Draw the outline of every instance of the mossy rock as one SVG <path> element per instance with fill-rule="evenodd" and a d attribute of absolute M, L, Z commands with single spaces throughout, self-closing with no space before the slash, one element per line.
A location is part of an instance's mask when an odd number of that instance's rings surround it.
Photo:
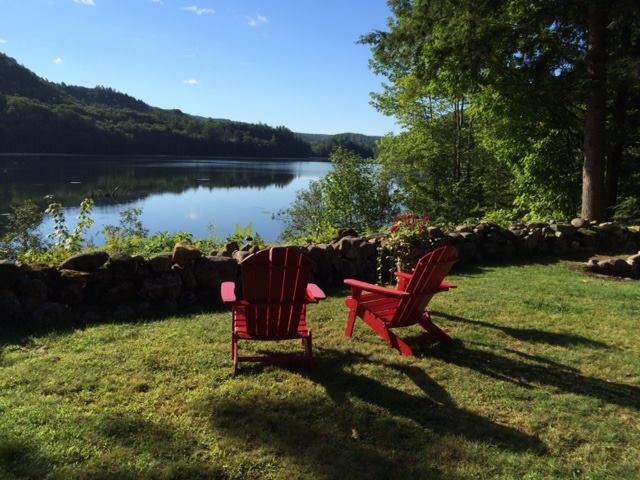
<path fill-rule="evenodd" d="M 599 233 L 595 231 L 590 229 L 584 228 L 579 228 L 577 231 L 577 233 L 588 237 L 595 236 L 599 235 L 597 234 Z"/>

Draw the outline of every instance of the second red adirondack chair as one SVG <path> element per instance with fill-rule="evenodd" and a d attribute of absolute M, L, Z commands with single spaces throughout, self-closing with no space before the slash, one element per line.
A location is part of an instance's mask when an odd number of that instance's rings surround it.
<path fill-rule="evenodd" d="M 457 251 L 454 247 L 446 246 L 430 252 L 419 260 L 412 274 L 396 273 L 399 281 L 396 289 L 387 288 L 348 278 L 343 282 L 352 288 L 352 294 L 346 301 L 349 312 L 345 336 L 352 337 L 356 318 L 360 318 L 385 340 L 389 346 L 397 349 L 403 356 L 412 356 L 413 352 L 407 343 L 394 334 L 391 329 L 419 324 L 432 336 L 441 342 L 452 342 L 451 338 L 431 321 L 431 317 L 426 307 L 433 296 L 437 293 L 446 291 L 457 286 L 443 281 L 453 265 L 458 260 Z"/>
<path fill-rule="evenodd" d="M 241 361 L 255 361 L 270 362 L 296 360 L 304 360 L 310 363 L 312 359 L 312 334 L 306 323 L 306 306 L 310 303 L 315 303 L 327 297 L 317 285 L 308 282 L 312 271 L 312 262 L 295 248 L 275 247 L 249 256 L 240 264 L 242 284 L 242 300 L 236 299 L 234 282 L 224 282 L 221 286 L 221 294 L 223 302 L 232 305 L 232 348 L 233 370 L 235 374 Z M 285 340 L 288 339 L 301 339 L 305 349 L 305 357 L 276 356 L 274 355 L 241 357 L 238 352 L 239 340 Z"/>

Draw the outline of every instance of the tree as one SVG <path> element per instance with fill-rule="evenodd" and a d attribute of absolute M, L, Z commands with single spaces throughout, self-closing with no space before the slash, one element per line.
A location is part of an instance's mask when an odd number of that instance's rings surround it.
<path fill-rule="evenodd" d="M 512 137 L 532 138 L 537 143 L 569 141 L 564 147 L 569 157 L 582 151 L 582 217 L 600 220 L 608 215 L 607 206 L 616 200 L 605 194 L 605 179 L 607 160 L 606 127 L 611 121 L 610 105 L 620 83 L 639 84 L 638 68 L 625 71 L 617 68 L 617 83 L 610 82 L 608 72 L 614 63 L 630 62 L 637 50 L 637 25 L 640 14 L 640 4 L 630 1 L 610 2 L 595 0 L 585 2 L 577 0 L 543 0 L 535 2 L 520 0 L 464 0 L 453 2 L 445 0 L 389 0 L 393 16 L 389 22 L 389 31 L 374 31 L 361 40 L 372 46 L 374 71 L 390 79 L 383 93 L 373 98 L 380 110 L 399 115 L 401 123 L 411 129 L 415 124 L 414 115 L 433 98 L 455 103 L 466 99 L 470 104 L 470 114 L 482 114 L 486 120 L 499 115 L 510 115 L 513 122 L 531 133 L 530 137 L 517 132 Z M 516 173 L 527 171 L 525 154 L 519 158 L 509 157 Z M 502 130 L 502 137 L 493 137 L 484 144 L 501 145 L 509 139 L 510 132 Z M 565 175 L 572 175 L 573 160 L 556 168 Z M 538 125 L 541 114 L 552 133 L 551 137 Z M 538 187 L 544 179 L 531 175 L 528 184 Z M 631 32 L 626 42 L 620 32 Z M 581 148 L 574 143 L 579 137 L 583 138 Z M 545 162 L 563 161 L 550 157 Z M 627 122 L 621 115 L 618 121 Z"/>
<path fill-rule="evenodd" d="M 285 220 L 285 227 L 282 236 L 286 239 L 304 239 L 310 241 L 326 241 L 334 235 L 335 229 L 341 227 L 354 228 L 362 232 L 376 230 L 389 221 L 397 211 L 397 200 L 390 181 L 380 170 L 375 163 L 339 146 L 332 154 L 330 158 L 334 166 L 333 170 L 317 181 L 311 183 L 308 189 L 299 191 L 291 207 L 278 215 Z"/>

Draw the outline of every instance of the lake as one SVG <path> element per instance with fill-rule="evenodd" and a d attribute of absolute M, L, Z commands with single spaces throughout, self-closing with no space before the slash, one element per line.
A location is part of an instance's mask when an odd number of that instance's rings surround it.
<path fill-rule="evenodd" d="M 150 233 L 165 231 L 188 231 L 198 238 L 209 238 L 211 226 L 218 238 L 224 238 L 234 231 L 235 225 L 245 226 L 250 224 L 259 235 L 267 241 L 276 241 L 283 228 L 282 222 L 273 218 L 274 213 L 286 208 L 293 202 L 297 191 L 307 187 L 310 181 L 321 178 L 332 168 L 329 162 L 292 159 L 243 159 L 151 157 L 41 156 L 16 155 L 0 155 L 0 215 L 8 212 L 11 204 L 30 199 L 46 207 L 45 196 L 52 195 L 65 206 L 68 225 L 74 226 L 79 204 L 83 198 L 91 197 L 96 201 L 92 216 L 96 223 L 89 232 L 89 237 L 97 246 L 104 242 L 101 233 L 104 226 L 118 224 L 120 211 L 131 208 L 142 208 L 141 220 Z M 41 226 L 41 233 L 47 235 L 54 229 L 51 220 L 47 218 Z"/>

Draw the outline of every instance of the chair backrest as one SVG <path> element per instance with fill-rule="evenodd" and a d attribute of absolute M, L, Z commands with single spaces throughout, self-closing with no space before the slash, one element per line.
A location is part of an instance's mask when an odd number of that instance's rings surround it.
<path fill-rule="evenodd" d="M 243 299 L 248 333 L 256 338 L 275 339 L 295 338 L 300 320 L 305 312 L 306 289 L 312 270 L 312 262 L 295 248 L 275 247 L 260 251 L 248 257 L 240 264 L 242 281 Z"/>
<path fill-rule="evenodd" d="M 458 254 L 456 249 L 450 246 L 446 246 L 437 249 L 423 256 L 417 263 L 412 276 L 404 290 L 413 294 L 402 299 L 389 326 L 396 326 L 409 325 L 415 323 L 415 316 L 423 313 L 427 305 L 454 264 L 458 259 Z"/>

